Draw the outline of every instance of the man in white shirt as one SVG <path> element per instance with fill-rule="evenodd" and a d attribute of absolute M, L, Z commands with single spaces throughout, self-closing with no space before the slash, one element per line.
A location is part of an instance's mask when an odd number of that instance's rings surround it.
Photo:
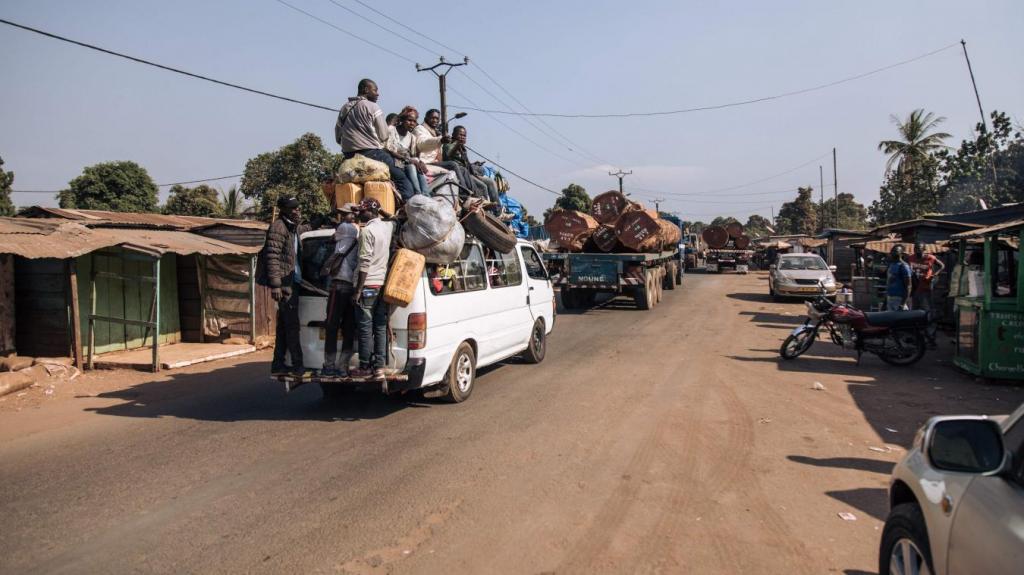
<path fill-rule="evenodd" d="M 426 178 L 428 171 L 427 167 L 420 157 L 419 141 L 415 134 L 416 120 L 412 114 L 404 113 L 399 116 L 397 126 L 389 128 L 389 139 L 385 148 L 395 159 L 397 165 L 403 168 L 407 177 L 412 183 L 415 194 L 429 195 L 429 189 Z"/>
<path fill-rule="evenodd" d="M 325 350 L 322 376 L 346 377 L 353 353 L 356 336 L 356 312 L 353 299 L 358 261 L 358 244 L 359 230 L 355 222 L 355 212 L 359 209 L 357 204 L 347 203 L 337 209 L 341 219 L 334 234 L 335 250 L 321 271 L 321 276 L 330 275 L 330 283 L 326 319 Z M 336 365 L 337 339 L 339 327 L 341 328 L 343 340 L 341 358 Z"/>
<path fill-rule="evenodd" d="M 369 198 L 360 203 L 358 220 L 364 223 L 359 236 L 359 250 L 356 285 L 352 298 L 357 307 L 359 343 L 359 368 L 351 372 L 351 376 L 360 377 L 372 376 L 379 378 L 384 376 L 384 368 L 387 362 L 387 327 L 389 316 L 389 305 L 383 301 L 382 293 L 389 264 L 394 224 L 381 218 L 379 201 Z"/>

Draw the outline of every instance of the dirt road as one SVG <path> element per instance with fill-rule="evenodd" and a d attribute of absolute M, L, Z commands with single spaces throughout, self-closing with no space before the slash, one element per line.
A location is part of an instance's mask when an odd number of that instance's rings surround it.
<path fill-rule="evenodd" d="M 949 349 L 931 353 L 917 369 L 897 370 L 867 356 L 859 367 L 849 353 L 821 345 L 794 362 L 780 363 L 776 351 L 787 330 L 801 319 L 802 305 L 769 302 L 764 275 L 693 275 L 651 313 L 612 303 L 583 313 L 560 315 L 543 365 L 506 364 L 481 373 L 472 399 L 460 405 L 365 396 L 348 403 L 327 404 L 311 385 L 288 396 L 266 377 L 267 353 L 152 377 L 132 373 L 136 385 L 94 397 L 72 390 L 55 399 L 19 398 L 0 404 L 0 571 L 7 573 L 122 572 L 305 572 L 582 573 L 609 572 L 721 573 L 873 573 L 889 472 L 918 425 L 932 414 L 968 411 L 1007 413 L 1024 398 L 1019 387 L 986 385 L 955 373 L 948 365 Z M 119 383 L 89 376 L 80 387 L 93 390 Z M 837 512 L 853 512 L 857 521 L 840 520 Z"/>

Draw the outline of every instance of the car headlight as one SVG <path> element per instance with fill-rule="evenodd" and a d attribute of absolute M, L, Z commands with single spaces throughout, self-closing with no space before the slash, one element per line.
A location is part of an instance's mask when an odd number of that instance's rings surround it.
<path fill-rule="evenodd" d="M 827 286 L 834 286 L 835 284 L 835 279 L 832 277 L 825 277 L 827 278 L 822 278 L 822 282 Z"/>
<path fill-rule="evenodd" d="M 788 284 L 792 285 L 796 282 L 790 278 L 786 276 L 782 275 L 777 278 L 777 279 L 779 283 L 784 284 Z"/>

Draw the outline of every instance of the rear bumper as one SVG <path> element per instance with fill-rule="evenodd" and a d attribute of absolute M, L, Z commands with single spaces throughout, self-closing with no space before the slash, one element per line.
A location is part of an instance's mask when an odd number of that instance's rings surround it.
<path fill-rule="evenodd" d="M 423 358 L 411 358 L 407 361 L 405 372 L 385 375 L 383 379 L 371 377 L 325 377 L 316 372 L 300 377 L 285 375 L 275 376 L 278 381 L 284 384 L 286 393 L 309 383 L 314 383 L 366 389 L 377 389 L 384 393 L 389 394 L 422 387 L 427 361 Z"/>

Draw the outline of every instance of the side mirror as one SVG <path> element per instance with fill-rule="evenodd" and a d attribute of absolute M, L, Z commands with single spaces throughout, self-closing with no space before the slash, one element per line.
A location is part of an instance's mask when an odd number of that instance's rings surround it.
<path fill-rule="evenodd" d="M 778 267 L 774 264 L 770 264 L 769 266 L 769 270 L 776 270 L 777 268 Z"/>
<path fill-rule="evenodd" d="M 828 268 L 830 272 L 836 272 L 838 268 L 837 267 L 836 265 L 829 265 Z"/>
<path fill-rule="evenodd" d="M 939 417 L 931 419 L 925 428 L 923 450 L 931 466 L 939 470 L 962 473 L 991 475 L 999 472 L 1003 468 L 1006 457 L 1001 428 L 996 422 L 983 416 L 957 416 L 955 417 Z"/>

